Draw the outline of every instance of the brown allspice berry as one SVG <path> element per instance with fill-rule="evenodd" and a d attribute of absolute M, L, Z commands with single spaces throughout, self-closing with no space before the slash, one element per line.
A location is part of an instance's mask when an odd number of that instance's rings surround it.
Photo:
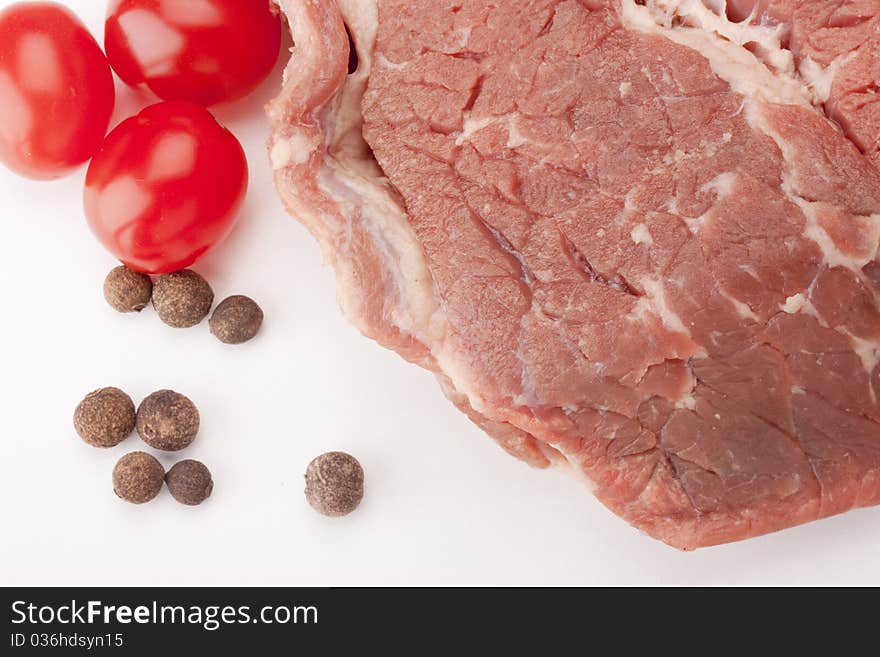
<path fill-rule="evenodd" d="M 163 467 L 156 458 L 144 452 L 137 451 L 127 454 L 120 459 L 114 467 L 112 476 L 114 492 L 123 500 L 136 504 L 142 504 L 155 498 L 161 490 L 164 480 L 165 472 Z"/>
<path fill-rule="evenodd" d="M 241 295 L 233 295 L 222 301 L 215 309 L 209 321 L 210 332 L 222 342 L 228 344 L 239 344 L 254 338 L 259 331 L 264 318 L 263 312 L 259 305 L 251 298 Z"/>
<path fill-rule="evenodd" d="M 96 447 L 107 448 L 117 445 L 133 432 L 136 418 L 134 405 L 130 397 L 120 389 L 113 387 L 108 387 L 96 390 L 88 394 L 76 407 L 73 420 L 76 431 L 85 442 Z"/>
<path fill-rule="evenodd" d="M 165 474 L 165 480 L 171 494 L 179 503 L 193 506 L 201 504 L 211 495 L 213 488 L 213 480 L 210 472 L 204 464 L 197 460 L 187 459 L 177 463 Z"/>
<path fill-rule="evenodd" d="M 142 440 L 155 449 L 167 451 L 177 451 L 183 449 L 192 443 L 199 429 L 200 419 L 198 409 L 190 399 L 179 393 L 169 390 L 161 390 L 153 393 L 143 400 L 137 409 L 136 424 L 137 431 Z"/>
<path fill-rule="evenodd" d="M 305 494 L 310 505 L 321 514 L 334 517 L 347 515 L 356 509 L 364 496 L 364 472 L 359 462 L 352 456 L 343 452 L 329 452 L 317 457 L 309 463 L 305 476 L 306 483 Z"/>
<path fill-rule="evenodd" d="M 137 272 L 123 265 L 115 268 L 108 274 L 104 282 L 103 291 L 105 299 L 114 309 L 122 313 L 139 312 L 150 302 L 153 288 L 152 280 L 148 275 Z"/>
<path fill-rule="evenodd" d="M 204 278 L 192 270 L 182 270 L 177 272 L 161 275 L 154 280 L 152 300 L 154 308 L 162 321 L 175 328 L 188 328 L 199 324 L 208 314 L 214 299 L 214 294 L 210 286 Z"/>

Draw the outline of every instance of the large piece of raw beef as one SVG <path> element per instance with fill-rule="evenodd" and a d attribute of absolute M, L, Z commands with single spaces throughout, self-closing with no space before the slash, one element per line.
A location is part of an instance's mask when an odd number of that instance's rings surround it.
<path fill-rule="evenodd" d="M 335 268 L 343 312 L 367 335 L 435 373 L 448 397 L 508 451 L 538 467 L 564 463 L 583 476 L 601 502 L 641 531 L 686 550 L 750 537 L 880 501 L 880 0 L 283 0 L 296 46 L 281 95 L 268 108 L 274 131 L 269 150 L 278 188 L 289 212 L 312 231 Z M 357 50 L 350 59 L 348 30 Z"/>

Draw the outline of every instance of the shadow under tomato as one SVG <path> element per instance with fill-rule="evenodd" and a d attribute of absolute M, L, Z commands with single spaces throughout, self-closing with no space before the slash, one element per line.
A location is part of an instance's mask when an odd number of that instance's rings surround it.
<path fill-rule="evenodd" d="M 252 121 L 257 120 L 265 123 L 265 105 L 279 94 L 281 90 L 283 72 L 290 58 L 293 43 L 289 30 L 286 25 L 282 29 L 282 37 L 279 57 L 272 71 L 264 81 L 252 92 L 243 98 L 233 101 L 216 105 L 209 108 L 218 120 L 235 133 L 236 124 L 246 121 Z"/>

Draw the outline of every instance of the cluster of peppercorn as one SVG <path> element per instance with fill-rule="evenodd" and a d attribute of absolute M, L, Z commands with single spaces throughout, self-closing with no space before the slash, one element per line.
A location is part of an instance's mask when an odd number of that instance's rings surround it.
<path fill-rule="evenodd" d="M 75 429 L 86 442 L 97 447 L 114 447 L 136 430 L 145 443 L 158 450 L 178 451 L 188 446 L 194 439 L 199 427 L 199 414 L 195 405 L 185 396 L 169 390 L 162 390 L 147 397 L 136 410 L 129 395 L 116 388 L 103 388 L 88 395 L 77 407 L 74 417 Z M 162 321 L 173 328 L 188 328 L 198 325 L 208 316 L 214 301 L 214 293 L 208 282 L 193 270 L 183 270 L 153 277 L 119 265 L 106 276 L 103 288 L 105 300 L 119 313 L 139 312 L 151 303 Z M 200 462 L 191 459 L 179 462 L 166 473 L 157 458 L 139 451 L 127 454 L 118 461 L 113 472 L 114 491 L 122 499 L 139 505 L 157 497 L 165 481 L 173 497 L 183 504 L 199 505 L 211 494 L 213 483 L 209 470 Z M 217 306 L 209 320 L 210 332 L 223 343 L 238 344 L 252 340 L 260 330 L 264 316 L 258 304 L 246 296 L 236 295 L 226 299 Z"/>
<path fill-rule="evenodd" d="M 160 390 L 146 397 L 136 409 L 130 396 L 118 388 L 108 387 L 91 392 L 78 405 L 74 414 L 74 427 L 84 441 L 95 447 L 108 448 L 118 445 L 135 431 L 146 444 L 158 450 L 176 452 L 188 447 L 196 437 L 200 423 L 199 412 L 194 403 L 184 395 L 170 390 Z M 207 467 L 199 461 L 183 459 L 166 472 L 157 458 L 141 451 L 125 454 L 115 465 L 112 476 L 114 492 L 122 499 L 137 504 L 148 502 L 158 496 L 164 481 L 175 499 L 182 504 L 199 505 L 209 497 L 213 488 L 212 477 Z"/>
<path fill-rule="evenodd" d="M 108 303 L 119 312 L 140 312 L 151 302 L 160 319 L 169 326 L 176 328 L 190 328 L 202 322 L 209 313 L 214 300 L 214 292 L 206 280 L 193 270 L 184 270 L 158 276 L 154 279 L 147 275 L 119 265 L 109 273 L 104 282 L 104 296 Z M 212 334 L 225 344 L 240 344 L 256 336 L 263 322 L 263 311 L 256 302 L 246 296 L 236 295 L 227 298 L 216 307 L 209 321 L 209 327 Z"/>
<path fill-rule="evenodd" d="M 91 444 L 104 447 L 116 445 L 136 428 L 143 440 L 156 449 L 176 451 L 185 447 L 192 441 L 198 428 L 198 411 L 186 397 L 170 391 L 160 391 L 145 399 L 135 414 L 134 406 L 126 394 L 113 387 L 91 393 L 80 405 L 75 421 L 80 435 Z M 173 328 L 188 328 L 201 323 L 208 315 L 214 300 L 213 290 L 206 280 L 193 270 L 183 270 L 153 278 L 120 265 L 110 272 L 104 283 L 104 296 L 108 303 L 119 312 L 139 312 L 151 302 L 161 320 Z M 166 472 L 154 457 L 142 452 L 134 452 L 121 458 L 113 472 L 114 489 L 121 498 L 140 504 L 153 499 L 160 491 L 164 479 L 175 499 L 186 504 L 199 504 L 210 495 L 212 485 L 211 476 L 205 465 L 193 460 L 182 461 Z M 356 458 L 343 452 L 328 452 L 314 459 L 307 468 L 305 494 L 308 502 L 319 513 L 329 516 L 345 516 L 357 508 L 364 495 L 364 472 Z M 209 320 L 210 332 L 226 344 L 239 344 L 256 337 L 263 320 L 263 312 L 253 300 L 244 296 L 232 296 L 220 303 Z"/>

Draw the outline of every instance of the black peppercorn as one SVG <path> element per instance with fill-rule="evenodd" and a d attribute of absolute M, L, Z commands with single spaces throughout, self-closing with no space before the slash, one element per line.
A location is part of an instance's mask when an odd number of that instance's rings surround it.
<path fill-rule="evenodd" d="M 177 463 L 169 470 L 165 476 L 166 483 L 173 497 L 182 504 L 195 506 L 201 504 L 211 495 L 213 488 L 213 483 L 211 474 L 207 467 L 201 462 L 189 459 Z"/>
<path fill-rule="evenodd" d="M 221 302 L 214 311 L 209 321 L 210 332 L 222 342 L 229 344 L 239 344 L 250 340 L 258 333 L 264 318 L 263 312 L 257 303 L 248 297 L 240 295 L 234 295 Z"/>
<path fill-rule="evenodd" d="M 118 266 L 109 273 L 105 280 L 103 290 L 106 301 L 116 310 L 123 313 L 140 312 L 150 301 L 152 295 L 153 285 L 149 276 L 132 270 L 124 266 Z"/>
<path fill-rule="evenodd" d="M 107 448 L 115 446 L 131 434 L 135 427 L 135 407 L 130 397 L 119 388 L 109 387 L 90 392 L 78 405 L 74 414 L 74 427 L 83 440 L 93 446 Z"/>
<path fill-rule="evenodd" d="M 147 502 L 155 498 L 161 490 L 165 475 L 164 468 L 153 456 L 143 452 L 132 452 L 124 456 L 119 460 L 114 468 L 112 477 L 114 491 L 118 497 L 131 503 L 140 504 Z"/>
<path fill-rule="evenodd" d="M 199 324 L 209 313 L 214 297 L 213 291 L 205 279 L 191 269 L 158 276 L 154 283 L 152 302 L 161 320 L 170 326 L 177 328 L 187 328 Z"/>
<path fill-rule="evenodd" d="M 364 490 L 364 472 L 359 462 L 351 455 L 341 452 L 328 452 L 314 459 L 308 466 L 305 477 L 306 481 L 305 495 L 310 505 L 321 514 L 328 516 L 344 516 L 355 510 L 363 498 Z"/>
<path fill-rule="evenodd" d="M 142 401 L 137 411 L 136 422 L 137 431 L 142 440 L 155 449 L 170 451 L 178 451 L 190 445 L 198 432 L 200 421 L 199 413 L 192 401 L 182 394 L 169 390 L 161 390 L 150 395 Z"/>

